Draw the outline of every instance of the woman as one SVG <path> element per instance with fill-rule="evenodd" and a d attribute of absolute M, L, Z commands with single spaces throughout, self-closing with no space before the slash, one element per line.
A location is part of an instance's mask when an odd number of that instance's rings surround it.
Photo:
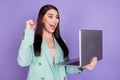
<path fill-rule="evenodd" d="M 54 65 L 57 63 L 64 61 L 68 58 L 68 49 L 66 45 L 60 35 L 59 26 L 60 19 L 59 18 L 59 13 L 56 7 L 52 5 L 44 5 L 40 10 L 38 16 L 37 24 L 35 25 L 35 23 L 31 20 L 26 21 L 26 27 L 23 40 L 22 41 L 19 51 L 17 60 L 19 65 L 23 67 L 26 66 L 30 66 L 29 69 L 27 80 L 66 80 L 66 74 L 75 73 L 79 73 L 83 71 L 83 68 L 86 69 L 90 70 L 95 67 L 95 66 L 97 62 L 97 58 L 93 58 L 90 64 L 87 65 L 81 68 L 79 67 L 66 66 Z M 34 32 L 35 26 L 36 26 L 35 34 Z"/>

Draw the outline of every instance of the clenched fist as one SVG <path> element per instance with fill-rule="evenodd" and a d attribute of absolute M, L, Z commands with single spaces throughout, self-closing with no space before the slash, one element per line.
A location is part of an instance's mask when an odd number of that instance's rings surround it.
<path fill-rule="evenodd" d="M 33 20 L 31 19 L 29 20 L 27 20 L 26 23 L 26 28 L 33 29 L 35 28 L 35 24 Z"/>

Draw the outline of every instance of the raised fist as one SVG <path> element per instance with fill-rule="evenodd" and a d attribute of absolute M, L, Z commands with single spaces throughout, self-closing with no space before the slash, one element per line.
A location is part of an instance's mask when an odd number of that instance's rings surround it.
<path fill-rule="evenodd" d="M 29 20 L 27 20 L 26 23 L 26 28 L 33 29 L 35 28 L 35 24 L 33 20 L 31 19 Z"/>

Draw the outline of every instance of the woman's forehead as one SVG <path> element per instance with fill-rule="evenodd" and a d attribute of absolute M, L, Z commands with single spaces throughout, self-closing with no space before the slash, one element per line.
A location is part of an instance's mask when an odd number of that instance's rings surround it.
<path fill-rule="evenodd" d="M 55 9 L 51 9 L 47 11 L 46 14 L 49 15 L 58 15 L 58 13 Z"/>

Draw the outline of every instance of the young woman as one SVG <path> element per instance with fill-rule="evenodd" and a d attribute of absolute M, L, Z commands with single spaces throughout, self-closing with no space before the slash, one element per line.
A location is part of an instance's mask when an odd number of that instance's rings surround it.
<path fill-rule="evenodd" d="M 38 15 L 37 24 L 34 23 L 33 20 L 30 20 L 26 21 L 26 27 L 22 41 L 19 51 L 17 59 L 19 65 L 23 67 L 25 66 L 29 66 L 29 70 L 27 80 L 66 80 L 66 74 L 75 73 L 79 73 L 83 71 L 83 68 L 90 70 L 94 68 L 97 62 L 97 58 L 93 58 L 90 64 L 87 65 L 81 68 L 80 67 L 66 66 L 55 65 L 55 64 L 66 60 L 68 57 L 69 52 L 67 47 L 62 38 L 61 37 L 59 29 L 59 25 L 60 21 L 58 9 L 55 6 L 51 5 L 44 5 L 40 10 Z M 35 33 L 34 30 L 34 28 L 35 29 Z M 36 30 L 35 27 L 36 26 Z"/>

